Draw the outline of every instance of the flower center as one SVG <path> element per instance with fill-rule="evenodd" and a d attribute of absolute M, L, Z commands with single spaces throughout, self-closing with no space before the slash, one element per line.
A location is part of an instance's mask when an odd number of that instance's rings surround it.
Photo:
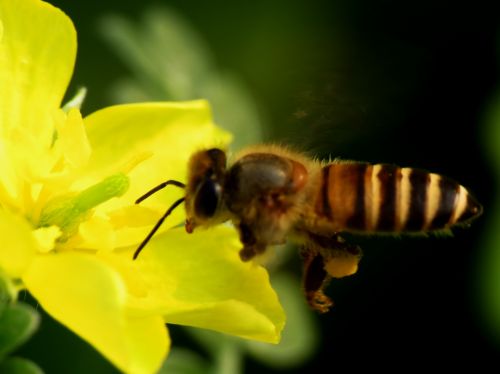
<path fill-rule="evenodd" d="M 59 196 L 49 201 L 41 211 L 38 227 L 58 226 L 62 233 L 58 240 L 59 242 L 63 242 L 76 233 L 80 224 L 87 218 L 93 208 L 101 204 L 114 197 L 118 197 L 124 194 L 129 188 L 129 179 L 124 173 L 119 173 L 108 177 L 96 184 L 87 188 L 76 195 L 67 196 Z"/>

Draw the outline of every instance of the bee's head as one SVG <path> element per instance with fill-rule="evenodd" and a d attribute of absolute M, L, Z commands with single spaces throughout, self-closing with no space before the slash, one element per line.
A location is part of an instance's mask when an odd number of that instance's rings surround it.
<path fill-rule="evenodd" d="M 186 210 L 186 231 L 191 232 L 196 226 L 205 225 L 209 225 L 213 223 L 219 222 L 217 214 L 222 204 L 222 199 L 226 166 L 226 155 L 224 151 L 216 148 L 200 151 L 192 155 L 189 162 L 185 204 Z"/>

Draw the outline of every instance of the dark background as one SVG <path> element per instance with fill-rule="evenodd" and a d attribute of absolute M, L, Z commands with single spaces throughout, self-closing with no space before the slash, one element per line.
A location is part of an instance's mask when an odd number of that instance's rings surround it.
<path fill-rule="evenodd" d="M 370 369 L 441 368 L 461 368 L 466 364 L 499 366 L 500 347 L 495 344 L 483 322 L 478 302 L 481 244 L 496 186 L 483 146 L 485 112 L 498 87 L 498 63 L 500 15 L 493 2 L 479 1 L 460 4 L 450 1 L 371 1 L 367 0 L 315 1 L 256 0 L 252 2 L 198 1 L 175 1 L 166 3 L 189 19 L 207 41 L 215 54 L 218 66 L 238 74 L 251 90 L 272 126 L 265 129 L 266 139 L 294 144 L 322 158 L 334 157 L 420 167 L 452 177 L 468 187 L 485 206 L 485 214 L 467 230 L 456 230 L 454 238 L 350 238 L 363 246 L 365 254 L 358 275 L 333 283 L 329 289 L 337 304 L 331 313 L 319 317 L 323 337 L 317 355 L 305 366 L 286 371 L 300 373 L 315 368 L 333 372 L 341 368 L 353 369 L 368 364 Z M 102 15 L 116 12 L 134 19 L 153 1 L 52 1 L 73 19 L 79 35 L 79 53 L 72 88 L 85 84 L 90 91 L 83 112 L 88 113 L 107 105 L 106 88 L 112 81 L 130 73 L 102 41 L 95 24 Z M 249 360 L 246 372 L 272 372 L 269 368 Z M 65 341 L 73 341 L 69 333 L 63 332 L 56 349 Z M 173 329 L 173 344 L 182 343 L 183 336 Z M 41 330 L 50 328 L 50 322 L 45 320 Z M 292 263 L 298 273 L 301 267 Z"/>

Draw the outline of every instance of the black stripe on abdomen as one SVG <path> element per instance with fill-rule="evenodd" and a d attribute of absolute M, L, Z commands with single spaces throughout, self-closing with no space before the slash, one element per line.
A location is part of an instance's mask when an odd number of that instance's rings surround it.
<path fill-rule="evenodd" d="M 397 176 L 401 174 L 400 168 L 390 165 L 383 164 L 377 176 L 380 182 L 380 196 L 378 200 L 380 205 L 378 219 L 376 227 L 376 231 L 392 231 L 395 229 L 396 219 L 396 186 Z"/>
<path fill-rule="evenodd" d="M 404 231 L 418 231 L 422 230 L 425 224 L 427 200 L 428 198 L 428 188 L 430 181 L 430 173 L 416 169 L 412 169 L 411 173 L 409 176 L 410 186 L 411 190 L 410 195 L 408 218 L 404 227 Z"/>
<path fill-rule="evenodd" d="M 446 177 L 440 176 L 439 185 L 440 197 L 439 202 L 439 206 L 431 223 L 428 228 L 429 230 L 445 228 L 448 225 L 455 210 L 457 196 L 460 187 L 459 184 Z"/>
<path fill-rule="evenodd" d="M 353 182 L 355 190 L 355 201 L 352 214 L 347 221 L 347 227 L 351 229 L 358 230 L 366 230 L 366 219 L 365 196 L 365 175 L 367 168 L 372 166 L 365 163 L 358 163 L 350 165 L 350 170 L 352 174 L 351 182 Z"/>

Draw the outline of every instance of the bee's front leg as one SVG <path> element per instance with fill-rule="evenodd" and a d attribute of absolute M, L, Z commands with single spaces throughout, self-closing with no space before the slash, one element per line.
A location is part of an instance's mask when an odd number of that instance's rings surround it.
<path fill-rule="evenodd" d="M 243 244 L 243 248 L 240 250 L 239 254 L 242 261 L 246 262 L 250 260 L 257 255 L 262 253 L 266 250 L 267 245 L 263 243 L 259 243 L 256 236 L 254 231 L 252 230 L 250 226 L 242 222 L 239 222 L 238 229 L 241 243 Z"/>

